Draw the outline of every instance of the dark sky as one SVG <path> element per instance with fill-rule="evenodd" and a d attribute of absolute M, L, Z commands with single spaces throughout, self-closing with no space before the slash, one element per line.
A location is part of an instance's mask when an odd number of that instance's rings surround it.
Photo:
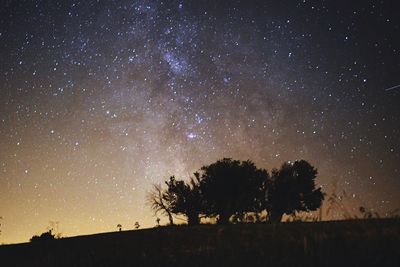
<path fill-rule="evenodd" d="M 160 183 L 173 174 L 183 179 L 202 166 L 223 157 L 252 160 L 260 167 L 271 169 L 288 160 L 305 159 L 319 169 L 318 183 L 329 193 L 335 183 L 350 196 L 349 209 L 364 205 L 383 214 L 400 206 L 400 179 L 399 168 L 400 146 L 400 87 L 385 90 L 400 85 L 400 19 L 397 1 L 146 1 L 2 1 L 0 11 L 0 215 L 4 217 L 0 242 L 24 242 L 34 234 L 44 231 L 49 220 L 59 221 L 65 236 L 114 230 L 119 222 L 128 230 L 138 220 L 145 228 L 156 224 L 152 212 L 145 204 L 145 196 L 152 183 Z"/>

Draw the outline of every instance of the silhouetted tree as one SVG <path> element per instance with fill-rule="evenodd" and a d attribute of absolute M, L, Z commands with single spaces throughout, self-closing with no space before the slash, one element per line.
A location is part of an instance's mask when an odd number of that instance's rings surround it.
<path fill-rule="evenodd" d="M 154 184 L 152 189 L 147 195 L 147 201 L 150 206 L 155 212 L 156 215 L 160 212 L 168 216 L 169 221 L 170 225 L 174 225 L 173 220 L 171 208 L 171 200 L 173 196 L 169 195 L 168 194 L 167 192 L 163 191 L 161 186 L 159 185 Z"/>
<path fill-rule="evenodd" d="M 140 226 L 139 222 L 135 222 L 134 227 L 135 225 L 135 229 L 139 229 L 140 227 Z"/>
<path fill-rule="evenodd" d="M 218 216 L 218 223 L 225 224 L 229 222 L 230 217 L 234 214 L 248 212 L 259 212 L 265 207 L 265 184 L 268 178 L 268 172 L 263 169 L 258 169 L 251 160 L 243 161 L 233 160 L 229 158 L 225 158 L 210 165 L 201 167 L 200 188 L 201 193 L 204 198 L 204 214 L 208 216 Z"/>
<path fill-rule="evenodd" d="M 269 215 L 269 219 L 273 222 L 280 222 L 282 218 L 283 214 L 293 214 L 297 211 L 312 211 L 318 209 L 321 205 L 325 195 L 321 192 L 321 188 L 315 188 L 315 179 L 317 175 L 317 170 L 305 160 L 300 160 L 298 161 L 284 163 L 279 170 L 275 169 L 272 172 L 271 179 L 268 179 L 266 186 L 266 208 Z"/>
<path fill-rule="evenodd" d="M 118 224 L 117 227 L 119 230 L 120 231 L 122 231 L 122 225 L 120 224 Z"/>
<path fill-rule="evenodd" d="M 174 176 L 170 177 L 169 181 L 166 182 L 167 186 L 167 195 L 171 196 L 170 201 L 171 211 L 175 214 L 181 214 L 186 216 L 188 221 L 188 225 L 195 225 L 200 223 L 200 218 L 199 216 L 202 210 L 203 199 L 200 192 L 199 179 L 199 174 L 195 173 L 195 178 L 190 179 L 189 184 L 181 180 L 176 180 Z"/>
<path fill-rule="evenodd" d="M 40 236 L 36 235 L 33 236 L 30 240 L 31 242 L 46 241 L 55 240 L 56 238 L 54 234 L 52 233 L 52 229 L 51 229 L 46 232 L 42 233 Z"/>

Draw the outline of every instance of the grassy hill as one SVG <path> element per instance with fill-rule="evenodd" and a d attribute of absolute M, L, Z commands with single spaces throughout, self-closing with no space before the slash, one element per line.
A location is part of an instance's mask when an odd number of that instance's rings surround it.
<path fill-rule="evenodd" d="M 258 224 L 250 224 L 219 226 L 215 225 L 202 225 L 194 227 L 181 226 L 163 227 L 132 231 L 125 231 L 67 238 L 52 241 L 0 246 L 0 266 L 188 266 L 192 267 L 197 266 L 400 266 L 400 220 L 396 219 L 387 220 L 364 220 L 306 223 Z"/>

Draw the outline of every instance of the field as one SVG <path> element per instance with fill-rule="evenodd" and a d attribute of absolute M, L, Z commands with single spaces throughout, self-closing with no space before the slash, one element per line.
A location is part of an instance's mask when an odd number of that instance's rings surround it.
<path fill-rule="evenodd" d="M 117 232 L 67 238 L 51 241 L 0 246 L 0 266 L 188 266 L 192 267 L 197 266 L 399 266 L 400 248 L 400 220 L 396 219 L 362 220 L 304 223 L 298 222 L 275 224 L 247 224 L 222 226 L 212 225 L 202 225 L 194 227 L 183 226 L 161 227 L 150 229 Z"/>

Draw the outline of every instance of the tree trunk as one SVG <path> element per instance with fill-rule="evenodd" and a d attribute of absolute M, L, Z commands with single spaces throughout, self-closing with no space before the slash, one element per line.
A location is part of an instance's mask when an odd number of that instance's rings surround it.
<path fill-rule="evenodd" d="M 229 223 L 229 218 L 230 220 L 231 215 L 226 212 L 224 212 L 220 214 L 219 213 L 218 224 L 220 224 L 224 225 Z"/>
<path fill-rule="evenodd" d="M 276 223 L 277 223 L 281 222 L 283 214 L 283 212 L 277 211 L 270 211 L 270 221 Z"/>
<path fill-rule="evenodd" d="M 200 223 L 200 219 L 198 215 L 199 214 L 189 214 L 188 217 L 188 225 L 198 225 Z"/>
<path fill-rule="evenodd" d="M 168 216 L 170 225 L 173 225 L 174 224 L 172 215 L 169 211 L 167 212 Z"/>

